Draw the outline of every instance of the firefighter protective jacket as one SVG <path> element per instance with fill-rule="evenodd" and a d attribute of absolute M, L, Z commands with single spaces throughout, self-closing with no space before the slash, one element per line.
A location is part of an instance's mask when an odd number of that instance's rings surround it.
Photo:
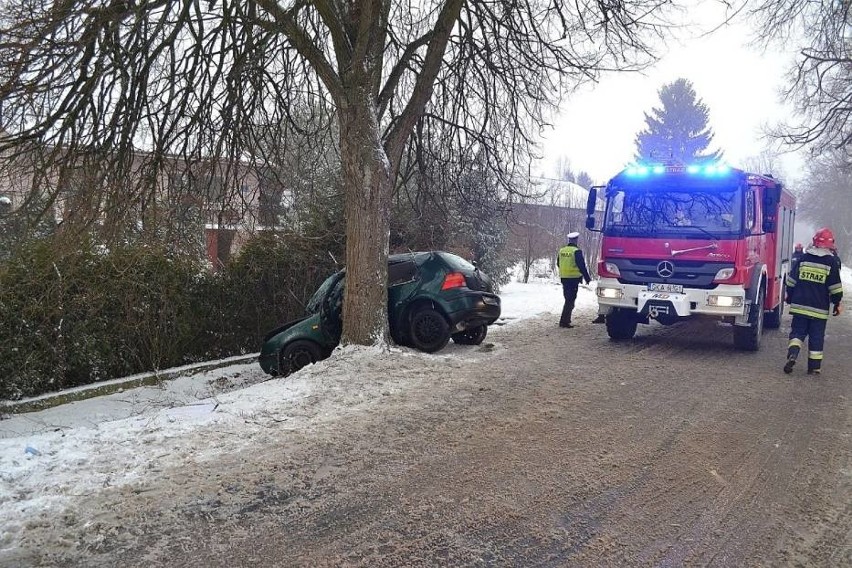
<path fill-rule="evenodd" d="M 790 308 L 790 313 L 816 319 L 828 319 L 830 304 L 839 305 L 843 294 L 840 272 L 831 250 L 810 246 L 795 266 L 792 273 L 788 274 L 786 282 L 788 289 Z"/>

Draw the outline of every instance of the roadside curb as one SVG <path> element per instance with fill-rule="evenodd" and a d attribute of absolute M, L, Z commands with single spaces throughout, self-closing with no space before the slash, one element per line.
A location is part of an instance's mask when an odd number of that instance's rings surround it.
<path fill-rule="evenodd" d="M 118 379 L 114 379 L 30 398 L 17 401 L 0 401 L 0 413 L 19 414 L 38 411 L 68 403 L 102 396 L 129 389 L 155 385 L 165 381 L 190 374 L 249 362 L 256 361 L 259 353 L 242 355 L 211 362 L 195 364 L 158 371 L 149 372 Z"/>

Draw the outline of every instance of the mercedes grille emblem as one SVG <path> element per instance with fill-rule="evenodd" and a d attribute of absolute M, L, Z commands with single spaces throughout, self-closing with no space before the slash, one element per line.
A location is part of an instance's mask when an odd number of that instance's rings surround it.
<path fill-rule="evenodd" d="M 657 271 L 658 275 L 662 278 L 670 278 L 674 273 L 674 267 L 672 263 L 668 261 L 661 261 L 657 266 Z"/>

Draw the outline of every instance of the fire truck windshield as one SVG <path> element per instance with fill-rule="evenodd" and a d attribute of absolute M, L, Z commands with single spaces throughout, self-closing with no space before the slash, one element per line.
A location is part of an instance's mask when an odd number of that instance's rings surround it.
<path fill-rule="evenodd" d="M 708 238 L 717 239 L 737 236 L 742 228 L 742 212 L 741 192 L 736 190 L 679 190 L 617 189 L 608 193 L 604 230 L 606 234 L 614 236 L 627 235 L 634 236 L 643 234 L 687 238 Z"/>

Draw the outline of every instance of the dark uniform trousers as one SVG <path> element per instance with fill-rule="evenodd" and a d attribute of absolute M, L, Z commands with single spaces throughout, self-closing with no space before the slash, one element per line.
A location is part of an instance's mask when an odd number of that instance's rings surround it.
<path fill-rule="evenodd" d="M 562 278 L 561 281 L 563 289 L 564 304 L 560 320 L 560 326 L 570 325 L 573 310 L 578 292 L 578 288 L 582 278 Z"/>
<path fill-rule="evenodd" d="M 808 342 L 808 371 L 820 370 L 823 357 L 824 340 L 827 323 L 827 319 L 820 319 L 794 314 L 792 319 L 788 347 L 788 359 L 797 359 L 806 338 Z"/>

